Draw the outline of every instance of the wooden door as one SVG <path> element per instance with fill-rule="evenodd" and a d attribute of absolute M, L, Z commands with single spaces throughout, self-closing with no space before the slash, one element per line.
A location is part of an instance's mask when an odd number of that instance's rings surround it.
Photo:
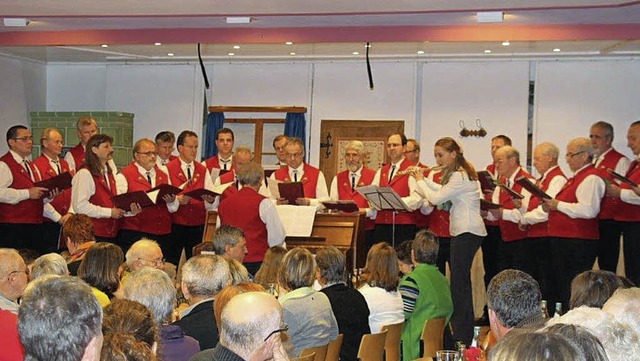
<path fill-rule="evenodd" d="M 334 176 L 339 172 L 346 169 L 344 160 L 345 146 L 349 140 L 359 140 L 364 142 L 367 155 L 365 159 L 364 164 L 376 171 L 381 165 L 387 161 L 385 146 L 386 140 L 389 134 L 396 132 L 404 133 L 404 121 L 368 121 L 346 120 L 321 120 L 320 150 L 319 154 L 320 160 L 319 164 L 321 170 L 324 174 L 329 187 Z"/>

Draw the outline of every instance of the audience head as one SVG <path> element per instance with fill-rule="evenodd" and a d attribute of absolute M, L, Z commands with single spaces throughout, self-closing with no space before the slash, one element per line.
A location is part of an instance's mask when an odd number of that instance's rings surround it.
<path fill-rule="evenodd" d="M 31 279 L 34 280 L 46 275 L 53 275 L 64 276 L 69 275 L 67 264 L 64 258 L 60 255 L 56 253 L 50 253 L 37 258 L 34 262 L 31 268 Z"/>
<path fill-rule="evenodd" d="M 192 304 L 208 298 L 212 298 L 230 283 L 231 276 L 228 263 L 222 257 L 215 255 L 201 255 L 190 258 L 183 266 L 182 273 L 181 288 L 187 300 Z"/>
<path fill-rule="evenodd" d="M 345 164 L 347 168 L 350 172 L 355 172 L 363 166 L 366 156 L 365 152 L 364 143 L 358 140 L 351 140 L 346 144 L 345 149 Z"/>
<path fill-rule="evenodd" d="M 83 260 L 78 269 L 78 277 L 82 279 L 90 285 L 109 295 L 111 295 L 116 292 L 120 284 L 120 267 L 124 261 L 124 257 L 121 248 L 115 244 L 104 242 L 100 242 L 93 245 L 87 252 Z"/>
<path fill-rule="evenodd" d="M 627 289 L 617 289 L 614 293 L 606 302 L 602 308 L 606 312 L 614 316 L 618 322 L 629 325 L 636 333 L 640 335 L 640 312 L 637 311 L 640 310 L 640 288 L 629 288 Z"/>
<path fill-rule="evenodd" d="M 159 337 L 159 329 L 158 325 L 149 309 L 140 303 L 134 301 L 123 299 L 114 299 L 104 310 L 104 314 L 102 330 L 104 337 L 103 347 L 101 353 L 101 361 L 139 361 L 156 360 L 156 350 Z"/>
<path fill-rule="evenodd" d="M 80 245 L 87 242 L 94 242 L 95 238 L 93 230 L 93 224 L 91 218 L 83 214 L 72 214 L 63 225 L 62 230 L 62 236 L 66 243 L 70 253 L 73 254 Z"/>
<path fill-rule="evenodd" d="M 287 143 L 288 139 L 284 134 L 280 134 L 274 138 L 272 144 L 279 162 L 283 164 L 286 163 L 286 158 L 285 147 Z"/>
<path fill-rule="evenodd" d="M 570 141 L 567 146 L 567 152 L 565 155 L 565 159 L 571 170 L 575 172 L 591 162 L 595 153 L 590 141 L 588 138 L 580 137 L 581 138 L 576 138 Z"/>
<path fill-rule="evenodd" d="M 374 245 L 368 252 L 365 267 L 363 271 L 363 278 L 369 286 L 382 288 L 389 292 L 396 291 L 399 283 L 398 270 L 398 262 L 395 250 L 387 242 L 382 242 Z"/>
<path fill-rule="evenodd" d="M 159 157 L 163 159 L 169 159 L 174 150 L 175 136 L 174 132 L 168 131 L 163 131 L 159 133 L 155 136 L 156 149 Z"/>
<path fill-rule="evenodd" d="M 399 245 L 395 247 L 395 250 L 398 258 L 398 262 L 399 270 L 402 274 L 406 275 L 412 271 L 414 267 L 413 262 L 411 255 L 413 244 L 413 240 L 406 240 Z"/>
<path fill-rule="evenodd" d="M 346 263 L 346 259 L 344 254 L 334 246 L 328 246 L 321 249 L 316 253 L 315 260 L 317 264 L 317 268 L 316 277 L 318 281 L 322 286 L 345 282 Z"/>
<path fill-rule="evenodd" d="M 179 156 L 185 163 L 190 164 L 196 159 L 198 147 L 198 137 L 196 133 L 192 131 L 186 130 L 181 132 L 177 139 L 176 144 Z"/>
<path fill-rule="evenodd" d="M 226 258 L 231 258 L 236 260 L 241 263 L 248 252 L 246 245 L 246 238 L 242 229 L 227 225 L 224 225 L 216 229 L 213 242 L 215 251 L 217 255 L 220 255 Z"/>
<path fill-rule="evenodd" d="M 248 271 L 246 267 L 241 263 L 235 259 L 231 258 L 223 258 L 229 266 L 230 274 L 230 284 L 234 285 L 243 282 L 250 281 L 250 276 Z"/>
<path fill-rule="evenodd" d="M 596 157 L 601 155 L 610 148 L 611 148 L 614 137 L 614 130 L 613 126 L 609 123 L 602 121 L 598 121 L 591 126 L 589 135 L 593 149 L 594 148 Z"/>
<path fill-rule="evenodd" d="M 89 361 L 100 360 L 100 351 L 103 343 L 102 330 L 102 308 L 93 294 L 89 286 L 77 278 L 68 276 L 45 276 L 31 283 L 27 288 L 23 296 L 18 318 L 18 331 L 24 348 L 25 360 L 52 360 Z"/>
<path fill-rule="evenodd" d="M 547 171 L 558 164 L 559 150 L 557 146 L 552 143 L 548 142 L 544 142 L 537 145 L 535 148 L 533 156 L 533 165 L 540 175 L 543 175 Z"/>
<path fill-rule="evenodd" d="M 15 152 L 22 157 L 28 157 L 32 152 L 33 143 L 33 139 L 31 131 L 26 127 L 22 125 L 17 125 L 9 128 L 6 134 L 6 138 L 9 149 Z"/>
<path fill-rule="evenodd" d="M 490 281 L 487 292 L 487 304 L 489 311 L 489 319 L 492 332 L 498 341 L 501 339 L 512 329 L 526 320 L 533 319 L 536 317 L 541 317 L 541 292 L 538 284 L 531 276 L 524 272 L 512 269 L 508 269 L 499 273 Z"/>
<path fill-rule="evenodd" d="M 135 271 L 144 267 L 153 267 L 159 269 L 164 269 L 164 260 L 161 248 L 160 247 L 157 242 L 149 239 L 143 238 L 133 244 L 126 253 L 126 263 L 130 271 Z"/>
<path fill-rule="evenodd" d="M 154 315 L 156 322 L 160 325 L 171 322 L 174 308 L 176 307 L 176 289 L 170 277 L 163 271 L 155 268 L 145 267 L 130 274 L 125 280 L 123 286 L 124 298 L 138 302 L 149 308 Z"/>
<path fill-rule="evenodd" d="M 91 137 L 98 133 L 98 129 L 96 120 L 89 116 L 84 116 L 79 118 L 76 124 L 77 131 L 77 135 L 82 145 L 86 145 Z M 81 165 L 75 165 L 79 167 Z"/>
<path fill-rule="evenodd" d="M 294 137 L 290 137 L 287 141 L 285 148 L 285 154 L 287 165 L 292 168 L 297 168 L 303 163 L 305 154 L 304 149 L 304 144 L 301 138 Z"/>
<path fill-rule="evenodd" d="M 518 333 L 507 337 L 492 348 L 488 355 L 488 361 L 512 361 L 516 360 L 539 361 L 587 361 L 583 353 L 565 337 L 556 333 L 526 332 L 518 332 Z"/>
<path fill-rule="evenodd" d="M 257 190 L 262 184 L 264 176 L 264 171 L 263 167 L 259 164 L 254 162 L 249 162 L 240 166 L 237 171 L 237 177 L 240 184 L 244 186 L 249 186 Z M 239 155 L 238 151 L 236 151 L 236 156 L 235 154 L 234 159 Z"/>
<path fill-rule="evenodd" d="M 268 249 L 266 253 L 261 266 L 254 278 L 255 282 L 268 289 L 270 284 L 277 284 L 277 280 L 278 270 L 287 251 L 286 249 L 280 246 L 273 246 Z"/>
<path fill-rule="evenodd" d="M 581 273 L 572 280 L 571 286 L 570 309 L 583 306 L 602 308 L 605 303 L 618 288 L 622 287 L 622 282 L 618 276 L 612 272 L 600 270 L 590 270 Z"/>
<path fill-rule="evenodd" d="M 435 265 L 439 248 L 439 241 L 437 236 L 432 232 L 428 230 L 421 230 L 416 234 L 415 238 L 412 242 L 412 252 L 415 263 L 420 263 L 424 264 Z"/>
<path fill-rule="evenodd" d="M 281 288 L 288 292 L 304 287 L 311 287 L 315 279 L 315 275 L 316 263 L 312 254 L 305 248 L 298 247 L 289 250 L 283 259 L 278 275 L 278 282 Z"/>
<path fill-rule="evenodd" d="M 582 326 L 567 324 L 554 324 L 545 328 L 544 328 L 542 332 L 557 334 L 563 336 L 578 349 L 581 350 L 587 361 L 609 361 L 605 350 L 602 344 L 595 335 Z"/>
<path fill-rule="evenodd" d="M 218 149 L 218 154 L 224 156 L 226 160 L 232 152 L 234 143 L 234 135 L 233 131 L 229 128 L 221 128 L 217 130 L 216 135 L 215 142 Z"/>
<path fill-rule="evenodd" d="M 220 335 L 220 344 L 237 354 L 244 360 L 261 359 L 273 359 L 275 349 L 281 348 L 280 332 L 284 331 L 282 324 L 283 314 L 282 308 L 276 298 L 264 292 L 249 292 L 237 296 L 230 300 L 222 312 L 222 325 Z"/>
<path fill-rule="evenodd" d="M 506 145 L 510 146 L 512 145 L 512 141 L 511 140 L 508 136 L 504 135 L 501 134 L 496 136 L 491 139 L 491 154 L 495 164 L 495 152 L 501 147 Z"/>
<path fill-rule="evenodd" d="M 219 329 L 221 328 L 222 322 L 221 317 L 223 309 L 230 300 L 234 297 L 240 294 L 248 292 L 266 292 L 265 288 L 261 285 L 253 282 L 246 281 L 234 285 L 230 285 L 224 288 L 216 297 L 214 304 L 214 316 Z"/>
<path fill-rule="evenodd" d="M 477 180 L 477 174 L 472 164 L 465 159 L 463 150 L 460 144 L 454 139 L 450 137 L 444 137 L 437 140 L 434 146 L 434 156 L 438 164 L 446 167 L 445 173 L 443 176 L 443 184 L 446 184 L 452 172 L 461 169 L 465 171 L 470 179 Z"/>
<path fill-rule="evenodd" d="M 29 271 L 24 261 L 17 251 L 13 249 L 4 248 L 0 248 L 0 295 L 1 295 L 10 300 L 15 301 L 22 296 L 29 280 Z"/>

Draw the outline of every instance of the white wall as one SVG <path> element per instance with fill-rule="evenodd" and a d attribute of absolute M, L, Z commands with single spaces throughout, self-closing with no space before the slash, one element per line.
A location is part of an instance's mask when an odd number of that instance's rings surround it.
<path fill-rule="evenodd" d="M 47 82 L 46 109 L 41 110 L 54 111 L 88 111 L 90 110 L 101 111 L 107 110 L 105 105 L 107 93 L 106 82 L 106 77 L 107 65 L 95 65 L 74 64 L 70 65 L 47 65 Z"/>

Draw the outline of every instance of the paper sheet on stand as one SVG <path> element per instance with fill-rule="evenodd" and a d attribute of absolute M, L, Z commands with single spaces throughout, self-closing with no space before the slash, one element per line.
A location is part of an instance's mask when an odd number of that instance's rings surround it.
<path fill-rule="evenodd" d="M 314 206 L 303 206 L 279 205 L 276 208 L 284 227 L 286 236 L 307 237 L 311 235 L 316 212 L 317 208 Z"/>

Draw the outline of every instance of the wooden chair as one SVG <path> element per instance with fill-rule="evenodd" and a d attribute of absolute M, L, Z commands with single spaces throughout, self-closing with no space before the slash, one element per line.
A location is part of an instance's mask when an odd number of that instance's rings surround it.
<path fill-rule="evenodd" d="M 290 361 L 314 361 L 315 357 L 315 353 L 312 352 L 312 353 L 296 358 L 291 358 Z"/>
<path fill-rule="evenodd" d="M 328 348 L 328 344 L 325 344 L 325 345 L 314 347 L 303 349 L 300 354 L 300 357 L 306 356 L 313 353 L 316 356 L 311 360 L 316 361 L 325 361 L 326 356 Z"/>
<path fill-rule="evenodd" d="M 438 318 L 434 319 L 426 320 L 421 337 L 423 345 L 423 357 L 430 357 L 435 358 L 436 354 L 436 351 L 443 349 L 443 335 L 446 322 L 446 318 Z"/>
<path fill-rule="evenodd" d="M 403 328 L 404 322 L 394 324 L 382 326 L 382 331 L 387 331 L 386 341 L 385 346 L 385 361 L 399 361 L 401 353 L 400 350 L 400 341 Z"/>
<path fill-rule="evenodd" d="M 361 361 L 384 361 L 385 351 L 385 347 L 387 331 L 385 330 L 381 332 L 374 334 L 366 334 L 362 337 L 359 349 L 357 356 Z"/>
<path fill-rule="evenodd" d="M 325 359 L 325 361 L 338 361 L 339 359 L 342 344 L 344 336 L 343 334 L 339 334 L 336 339 L 335 339 L 328 344 L 328 347 Z"/>

